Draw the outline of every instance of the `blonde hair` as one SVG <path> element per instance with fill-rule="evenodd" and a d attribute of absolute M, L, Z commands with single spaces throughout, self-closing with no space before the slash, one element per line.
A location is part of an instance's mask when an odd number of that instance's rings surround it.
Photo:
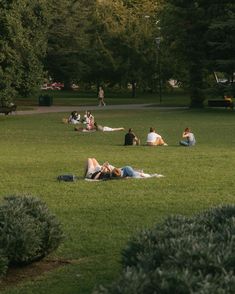
<path fill-rule="evenodd" d="M 120 177 L 121 175 L 121 170 L 117 168 L 114 168 L 112 171 L 112 176 L 115 177 Z"/>

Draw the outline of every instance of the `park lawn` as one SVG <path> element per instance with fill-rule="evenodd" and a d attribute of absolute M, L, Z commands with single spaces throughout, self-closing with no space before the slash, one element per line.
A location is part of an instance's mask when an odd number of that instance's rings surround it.
<path fill-rule="evenodd" d="M 124 132 L 102 133 L 79 133 L 74 131 L 72 126 L 61 123 L 61 118 L 66 115 L 61 113 L 20 116 L 0 116 L 0 170 L 1 174 L 0 191 L 0 198 L 11 194 L 36 196 L 45 201 L 49 207 L 62 223 L 66 238 L 61 247 L 49 257 L 72 261 L 71 264 L 47 273 L 31 281 L 25 281 L 19 285 L 0 290 L 4 294 L 45 294 L 84 294 L 91 293 L 95 286 L 102 284 L 106 285 L 117 278 L 121 269 L 120 260 L 120 253 L 129 238 L 141 229 L 152 226 L 171 214 L 191 215 L 206 208 L 222 204 L 235 203 L 234 191 L 235 141 L 235 112 L 221 109 L 213 110 L 170 110 L 107 110 L 103 109 L 94 111 L 95 118 L 102 124 L 112 127 L 133 127 L 136 133 L 144 144 L 149 127 L 153 125 L 169 144 L 169 147 L 123 146 Z M 72 173 L 82 177 L 86 157 L 94 157 L 101 162 L 108 161 L 116 166 L 130 165 L 150 173 L 161 173 L 166 177 L 140 180 L 134 179 L 99 182 L 88 182 L 81 179 L 74 183 L 58 183 L 55 177 L 61 174 Z M 191 127 L 196 136 L 197 146 L 190 148 L 181 147 L 178 145 L 183 129 L 187 126 Z"/>
<path fill-rule="evenodd" d="M 152 104 L 162 106 L 188 106 L 190 102 L 189 95 L 185 93 L 180 89 L 175 89 L 174 91 L 170 91 L 163 93 L 162 98 L 160 104 L 160 99 L 157 93 L 137 93 L 136 97 L 132 98 L 130 93 L 126 92 L 107 92 L 105 96 L 105 101 L 108 105 L 131 104 Z M 53 105 L 58 106 L 85 106 L 83 105 L 92 106 L 96 106 L 98 102 L 95 92 L 64 91 L 57 91 L 49 90 L 47 91 L 41 91 L 31 97 L 27 98 L 20 98 L 15 101 L 18 107 L 18 110 L 24 110 L 31 109 L 38 105 L 38 97 L 41 95 L 49 95 L 53 97 Z"/>

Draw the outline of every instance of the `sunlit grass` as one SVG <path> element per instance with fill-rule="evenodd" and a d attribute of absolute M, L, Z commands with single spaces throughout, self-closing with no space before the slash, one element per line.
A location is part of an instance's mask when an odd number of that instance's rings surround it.
<path fill-rule="evenodd" d="M 67 239 L 52 257 L 73 260 L 73 264 L 54 271 L 35 281 L 24 283 L 16 287 L 12 287 L 0 293 L 15 294 L 43 293 L 58 294 L 91 293 L 95 285 L 108 283 L 117 276 L 120 268 L 120 252 L 130 236 L 142 228 L 152 226 L 170 214 L 180 214 L 189 215 L 209 207 L 224 203 L 235 203 L 234 191 L 235 141 L 234 129 L 235 127 L 234 112 L 223 110 L 204 110 L 200 111 L 180 110 L 138 110 L 118 111 L 101 109 L 94 112 L 96 120 L 101 124 L 113 127 L 132 127 L 141 140 L 142 145 L 134 147 L 123 147 L 124 132 L 103 133 L 99 132 L 89 134 L 74 132 L 73 127 L 61 123 L 61 118 L 68 114 L 48 114 L 21 116 L 0 116 L 0 170 L 1 174 L 0 189 L 0 198 L 12 194 L 27 194 L 36 196 L 45 201 L 62 223 Z M 94 157 L 102 163 L 107 160 L 116 166 L 130 165 L 150 173 L 158 172 L 165 175 L 165 178 L 156 179 L 111 181 L 90 183 L 81 179 L 74 183 L 57 183 L 56 178 L 59 174 L 72 173 L 82 177 L 86 157 Z M 146 136 L 150 126 L 155 127 L 168 143 L 169 147 L 144 147 Z M 191 149 L 178 146 L 182 130 L 186 127 L 191 127 L 196 137 L 197 145 Z"/>

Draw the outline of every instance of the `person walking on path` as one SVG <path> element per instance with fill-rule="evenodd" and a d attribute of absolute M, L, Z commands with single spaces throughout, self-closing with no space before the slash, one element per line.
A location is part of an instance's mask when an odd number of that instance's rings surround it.
<path fill-rule="evenodd" d="M 98 100 L 99 102 L 98 106 L 105 106 L 106 105 L 104 101 L 104 90 L 102 86 L 99 86 L 98 95 Z"/>

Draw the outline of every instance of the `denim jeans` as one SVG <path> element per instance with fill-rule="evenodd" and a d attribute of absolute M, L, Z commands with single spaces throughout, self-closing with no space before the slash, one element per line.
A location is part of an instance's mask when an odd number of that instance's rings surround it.
<path fill-rule="evenodd" d="M 129 166 L 126 166 L 121 168 L 122 173 L 122 177 L 136 177 L 137 175 L 137 174 L 133 169 L 133 168 Z"/>

